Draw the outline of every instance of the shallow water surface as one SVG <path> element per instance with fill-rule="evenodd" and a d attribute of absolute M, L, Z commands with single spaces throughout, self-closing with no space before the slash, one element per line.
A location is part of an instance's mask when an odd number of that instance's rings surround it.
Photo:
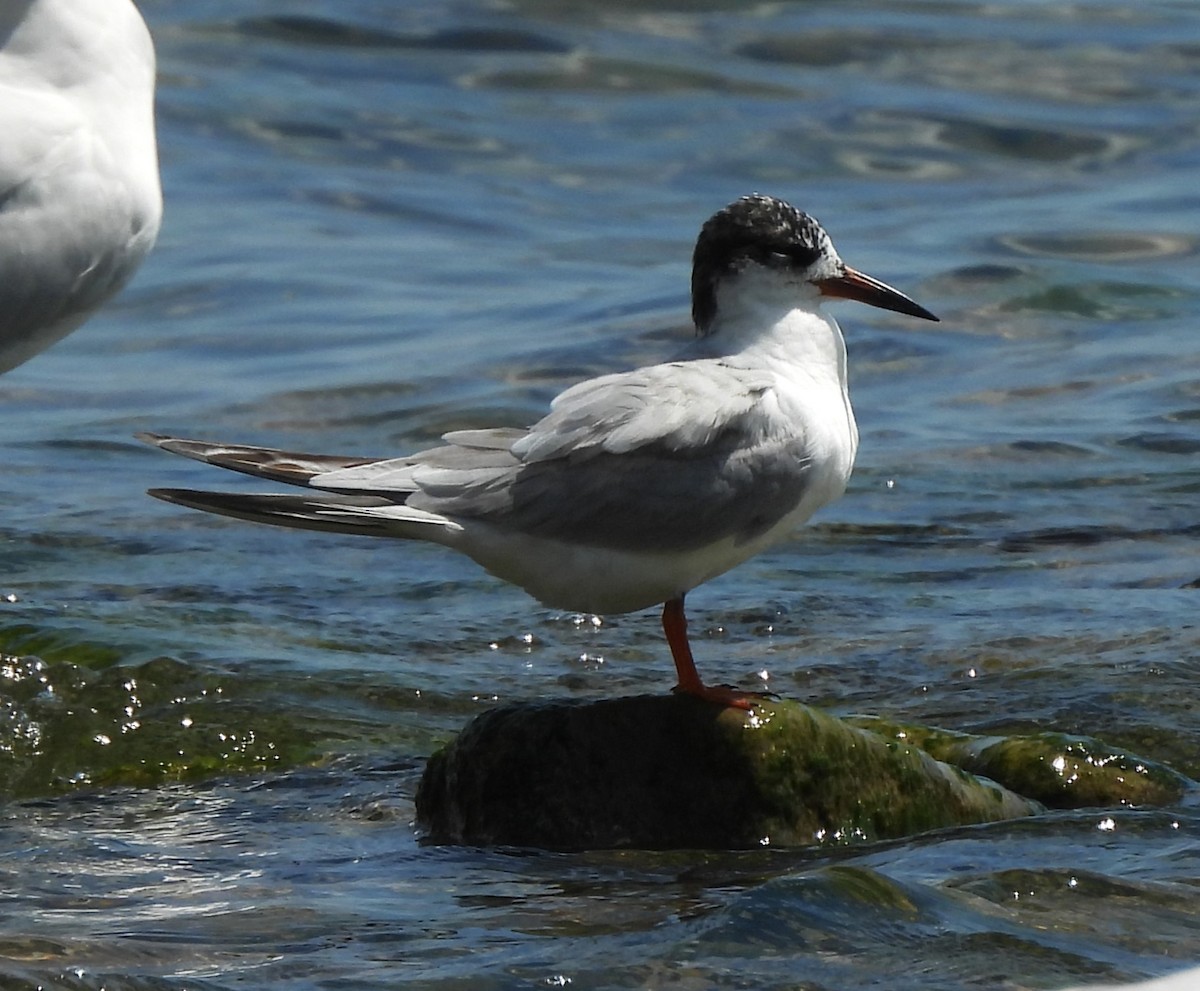
<path fill-rule="evenodd" d="M 1183 3 L 623 3 L 144 0 L 160 56 L 159 125 L 167 215 L 159 245 L 131 287 L 83 330 L 0 381 L 0 630 L 4 819 L 0 984 L 71 988 L 428 987 L 1017 989 L 1148 976 L 1200 961 L 1200 817 L 1193 792 L 1177 808 L 1082 810 L 880 844 L 795 851 L 564 854 L 422 847 L 410 823 L 423 759 L 495 700 L 664 692 L 673 675 L 654 614 L 597 618 L 555 614 L 441 550 L 255 527 L 152 502 L 146 487 L 243 483 L 137 445 L 131 434 L 150 430 L 331 452 L 402 453 L 457 427 L 529 423 L 557 391 L 582 377 L 661 359 L 686 341 L 689 252 L 700 222 L 733 197 L 756 189 L 784 196 L 821 218 L 848 262 L 907 291 L 943 318 L 936 326 L 851 304 L 840 306 L 863 445 L 850 491 L 801 535 L 688 597 L 699 665 L 707 679 L 766 687 L 844 713 L 873 713 L 982 734 L 1048 729 L 1096 736 L 1199 777 L 1200 351 L 1196 337 L 1200 12 Z"/>

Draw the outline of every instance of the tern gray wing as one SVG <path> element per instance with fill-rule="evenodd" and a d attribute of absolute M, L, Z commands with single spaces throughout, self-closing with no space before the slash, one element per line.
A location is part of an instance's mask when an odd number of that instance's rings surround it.
<path fill-rule="evenodd" d="M 431 524 L 456 528 L 475 519 L 505 530 L 584 545 L 632 550 L 688 550 L 726 538 L 743 543 L 770 529 L 799 504 L 809 483 L 811 461 L 806 440 L 780 412 L 769 375 L 709 360 L 656 366 L 590 380 L 565 391 L 555 401 L 549 414 L 530 429 L 461 430 L 445 435 L 446 444 L 402 458 L 384 459 L 312 455 L 240 445 L 220 445 L 144 434 L 143 439 L 166 450 L 229 469 L 350 498 L 267 497 L 173 491 L 154 494 L 214 512 L 294 526 L 418 536 L 429 535 Z M 354 526 L 355 514 L 363 516 L 361 529 Z"/>
<path fill-rule="evenodd" d="M 561 393 L 552 404 L 551 412 L 513 445 L 513 453 L 530 463 L 566 456 L 577 457 L 586 453 L 625 454 L 652 444 L 676 451 L 701 450 L 732 423 L 752 412 L 773 381 L 763 373 L 737 369 L 717 360 L 667 363 L 585 381 Z"/>
<path fill-rule="evenodd" d="M 551 413 L 528 431 L 467 431 L 447 435 L 448 445 L 403 458 L 350 467 L 313 477 L 311 486 L 343 492 L 404 494 L 407 506 L 456 520 L 477 519 L 510 530 L 587 545 L 626 549 L 688 549 L 729 537 L 741 543 L 766 531 L 796 506 L 805 491 L 810 462 L 804 439 L 793 432 L 787 420 L 770 414 L 771 379 L 763 374 L 708 361 L 655 366 L 591 380 L 567 390 L 555 400 Z"/>
<path fill-rule="evenodd" d="M 485 486 L 442 496 L 423 487 L 408 503 L 455 519 L 467 515 L 494 521 L 512 529 L 579 544 L 624 550 L 675 551 L 695 550 L 729 537 L 739 545 L 768 531 L 798 505 L 806 487 L 809 465 L 802 442 L 779 438 L 747 445 L 740 440 L 738 427 L 732 427 L 694 456 L 652 447 L 621 455 L 601 454 L 581 462 L 559 460 L 538 462 L 524 467 L 502 484 L 491 478 Z"/>

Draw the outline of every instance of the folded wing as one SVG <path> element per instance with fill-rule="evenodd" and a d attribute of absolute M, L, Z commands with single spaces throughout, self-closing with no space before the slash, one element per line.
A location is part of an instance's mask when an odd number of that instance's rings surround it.
<path fill-rule="evenodd" d="M 655 366 L 583 382 L 558 396 L 547 416 L 529 429 L 463 430 L 445 435 L 445 445 L 396 459 L 317 456 L 238 445 L 219 445 L 152 436 L 144 438 L 165 449 L 239 472 L 320 490 L 325 496 L 260 497 L 206 496 L 174 490 L 154 494 L 215 512 L 287 525 L 440 539 L 428 526 L 467 528 L 473 523 L 578 544 L 631 550 L 689 549 L 726 537 L 740 543 L 762 534 L 796 507 L 803 495 L 810 463 L 805 443 L 776 411 L 769 378 L 711 360 Z"/>

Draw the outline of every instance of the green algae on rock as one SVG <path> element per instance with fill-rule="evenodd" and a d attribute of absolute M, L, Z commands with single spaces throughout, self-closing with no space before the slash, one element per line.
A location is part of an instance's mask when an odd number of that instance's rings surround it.
<path fill-rule="evenodd" d="M 0 654 L 0 796 L 23 798 L 93 787 L 145 787 L 230 773 L 274 769 L 313 760 L 317 754 L 313 729 L 278 708 L 272 708 L 232 688 L 235 682 L 166 657 L 129 665 L 115 663 L 106 651 L 85 643 L 75 655 L 67 644 L 57 644 L 46 654 L 56 659 Z M 83 657 L 83 664 L 64 658 Z"/>
<path fill-rule="evenodd" d="M 861 717 L 850 721 L 879 734 L 920 747 L 937 759 L 1002 783 L 1005 787 L 1054 808 L 1069 808 L 1171 805 L 1179 801 L 1192 783 L 1182 775 L 1160 763 L 1091 738 L 1049 732 L 1008 737 L 978 736 L 925 727 L 904 725 L 876 717 Z"/>
<path fill-rule="evenodd" d="M 418 821 L 431 842 L 530 846 L 554 849 L 615 848 L 736 848 L 838 844 L 895 838 L 931 829 L 1033 815 L 1042 807 L 991 782 L 938 762 L 919 748 L 849 725 L 821 711 L 787 700 L 763 700 L 747 712 L 677 695 L 581 702 L 569 700 L 504 705 L 478 716 L 455 741 L 429 759 L 417 796 Z"/>

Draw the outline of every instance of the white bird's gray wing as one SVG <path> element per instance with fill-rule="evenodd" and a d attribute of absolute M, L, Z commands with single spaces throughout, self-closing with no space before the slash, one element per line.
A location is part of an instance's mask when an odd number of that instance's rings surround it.
<path fill-rule="evenodd" d="M 162 212 L 153 121 L 154 53 L 150 37 L 133 4 L 60 5 L 64 11 L 28 28 L 20 22 L 34 14 L 30 4 L 0 4 L 0 373 L 16 366 L 70 332 L 126 282 L 156 240 Z M 62 31 L 49 30 L 57 17 Z"/>
<path fill-rule="evenodd" d="M 71 225 L 80 223 L 67 205 L 60 206 L 58 169 L 68 170 L 76 148 L 87 136 L 86 125 L 67 99 L 7 84 L 0 76 L 0 311 L 0 372 L 16 366 L 60 336 L 58 324 L 69 326 L 73 315 L 89 313 L 95 301 L 77 288 L 92 259 L 75 245 L 81 239 L 73 233 Z M 58 242 L 73 250 L 61 250 Z"/>

